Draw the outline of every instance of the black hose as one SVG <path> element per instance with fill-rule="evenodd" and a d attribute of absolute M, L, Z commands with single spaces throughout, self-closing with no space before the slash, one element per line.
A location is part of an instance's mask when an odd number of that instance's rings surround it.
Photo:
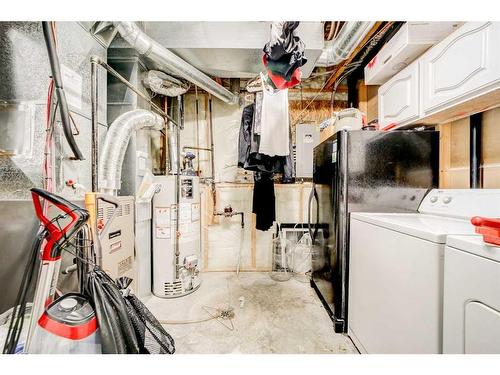
<path fill-rule="evenodd" d="M 43 33 L 46 46 L 51 67 L 52 76 L 54 80 L 55 90 L 59 104 L 59 108 L 63 129 L 64 135 L 73 153 L 76 160 L 84 160 L 83 155 L 77 145 L 72 133 L 70 118 L 70 115 L 61 77 L 60 66 L 54 41 L 54 37 L 50 22 L 44 21 L 42 24 Z"/>

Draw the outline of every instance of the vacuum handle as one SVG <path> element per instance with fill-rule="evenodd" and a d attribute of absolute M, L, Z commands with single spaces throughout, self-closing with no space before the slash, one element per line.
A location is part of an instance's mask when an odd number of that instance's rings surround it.
<path fill-rule="evenodd" d="M 48 230 L 54 241 L 58 241 L 67 231 L 79 221 L 86 220 L 88 216 L 83 215 L 85 212 L 78 206 L 61 197 L 39 188 L 32 188 L 31 192 L 36 214 L 40 221 Z M 71 217 L 71 221 L 62 229 L 55 225 L 55 224 L 51 219 L 44 215 L 42 203 L 40 197 L 51 203 L 63 212 Z"/>
<path fill-rule="evenodd" d="M 33 200 L 35 205 L 36 211 L 37 216 L 44 225 L 50 223 L 50 219 L 44 216 L 40 198 L 44 199 L 56 206 L 62 211 L 68 214 L 72 217 L 78 217 L 77 211 L 81 210 L 81 208 L 74 204 L 59 196 L 42 189 L 36 188 L 31 189 Z"/>

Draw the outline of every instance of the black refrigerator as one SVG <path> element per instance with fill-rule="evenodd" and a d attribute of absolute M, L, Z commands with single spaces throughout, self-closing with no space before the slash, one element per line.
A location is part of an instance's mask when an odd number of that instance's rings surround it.
<path fill-rule="evenodd" d="M 439 133 L 435 131 L 349 131 L 341 130 L 314 148 L 313 188 L 309 200 L 309 229 L 313 240 L 311 285 L 316 291 L 333 321 L 335 332 L 346 332 L 348 315 L 349 221 L 351 212 L 415 212 L 428 190 L 438 186 L 439 167 Z"/>

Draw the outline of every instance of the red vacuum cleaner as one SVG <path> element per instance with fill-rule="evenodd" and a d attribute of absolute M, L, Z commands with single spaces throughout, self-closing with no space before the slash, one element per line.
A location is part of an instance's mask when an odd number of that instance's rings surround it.
<path fill-rule="evenodd" d="M 28 260 L 10 323 L 7 338 L 3 350 L 3 354 L 26 353 L 62 354 L 83 353 L 109 353 L 113 354 L 130 353 L 171 354 L 175 352 L 174 340 L 149 311 L 128 289 L 131 279 L 123 277 L 113 281 L 96 263 L 96 250 L 99 250 L 99 237 L 106 233 L 111 218 L 99 234 L 95 228 L 92 234 L 88 225 L 89 216 L 88 211 L 60 197 L 41 189 L 31 189 L 36 214 L 41 224 Z M 70 293 L 56 298 L 56 289 L 61 262 L 62 250 L 68 251 L 75 256 L 81 293 Z M 28 295 L 36 279 L 36 287 L 27 338 L 25 345 L 19 343 L 26 311 Z M 118 207 L 118 202 L 112 197 L 98 195 L 97 198 L 107 201 Z M 36 258 L 41 257 L 40 271 L 36 277 Z M 45 214 L 43 208 L 48 202 L 50 215 Z"/>
<path fill-rule="evenodd" d="M 26 346 L 24 352 L 31 353 L 99 353 L 100 349 L 98 344 L 97 325 L 94 311 L 87 297 L 80 294 L 67 294 L 54 301 L 56 294 L 56 288 L 60 270 L 62 250 L 67 242 L 75 239 L 75 235 L 87 224 L 89 215 L 86 210 L 60 197 L 44 190 L 35 188 L 31 190 L 36 215 L 47 232 L 41 253 L 41 264 L 34 297 L 32 313 Z M 55 217 L 51 218 L 44 215 L 42 199 L 49 203 L 51 210 L 57 211 Z"/>

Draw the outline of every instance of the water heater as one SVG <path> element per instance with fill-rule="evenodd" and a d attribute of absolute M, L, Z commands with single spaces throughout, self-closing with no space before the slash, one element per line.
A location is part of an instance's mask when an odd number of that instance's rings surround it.
<path fill-rule="evenodd" d="M 152 231 L 153 255 L 152 259 L 153 279 L 153 285 L 152 290 L 154 295 L 164 298 L 170 298 L 179 297 L 191 293 L 199 288 L 201 281 L 199 275 L 201 248 L 200 199 L 199 176 L 180 175 L 179 226 L 179 252 L 176 256 L 175 245 L 177 209 L 175 202 L 175 191 L 176 175 L 169 176 L 155 176 L 154 182 L 160 185 L 160 191 L 153 197 L 153 220 Z"/>

